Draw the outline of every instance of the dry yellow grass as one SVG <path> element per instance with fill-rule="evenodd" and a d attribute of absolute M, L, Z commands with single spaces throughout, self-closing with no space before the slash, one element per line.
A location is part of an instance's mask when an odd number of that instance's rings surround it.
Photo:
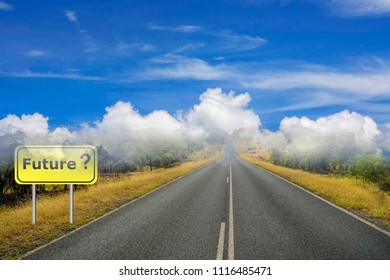
<path fill-rule="evenodd" d="M 369 217 L 381 219 L 385 226 L 390 230 L 390 194 L 379 190 L 372 184 L 364 184 L 354 179 L 345 177 L 337 177 L 329 175 L 322 175 L 276 165 L 262 159 L 249 156 L 241 153 L 240 157 L 245 160 L 272 172 L 311 191 L 324 198 L 338 205 L 350 210 L 357 210 L 367 214 Z"/>
<path fill-rule="evenodd" d="M 31 224 L 31 202 L 25 204 L 17 207 L 0 207 L 0 259 L 14 259 L 18 258 L 26 252 L 44 244 L 81 225 L 85 224 L 125 203 L 151 191 L 162 185 L 212 162 L 219 158 L 222 152 L 215 150 L 213 155 L 205 157 L 204 154 L 196 154 L 191 156 L 191 160 L 174 167 L 166 169 L 157 169 L 152 172 L 141 172 L 129 174 L 114 179 L 106 178 L 102 179 L 97 185 L 92 186 L 75 191 L 74 218 L 75 224 L 69 225 L 69 193 L 61 193 L 56 195 L 43 197 L 38 195 L 37 204 L 37 222 L 35 226 Z"/>

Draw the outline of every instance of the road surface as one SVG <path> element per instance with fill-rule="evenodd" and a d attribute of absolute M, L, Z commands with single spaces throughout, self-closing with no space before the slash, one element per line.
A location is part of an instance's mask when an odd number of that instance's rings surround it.
<path fill-rule="evenodd" d="M 385 234 L 281 179 L 238 158 L 229 145 L 224 156 L 218 161 L 177 180 L 133 202 L 113 213 L 25 257 L 25 259 L 188 259 L 385 259 L 390 260 L 390 237 Z"/>

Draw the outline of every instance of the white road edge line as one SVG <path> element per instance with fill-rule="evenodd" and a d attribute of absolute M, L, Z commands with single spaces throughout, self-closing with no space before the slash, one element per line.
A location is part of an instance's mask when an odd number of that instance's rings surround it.
<path fill-rule="evenodd" d="M 77 228 L 72 231 L 57 238 L 53 240 L 48 243 L 43 245 L 28 252 L 23 255 L 19 258 L 19 260 L 23 259 L 28 256 L 36 252 L 41 250 L 50 245 L 68 236 L 73 234 L 78 231 L 104 218 L 109 215 L 110 215 L 127 206 L 132 203 L 145 197 L 161 189 L 166 186 L 192 174 L 199 170 L 215 164 L 218 160 L 212 162 L 198 168 L 188 173 L 178 177 L 173 180 L 158 187 L 153 190 L 142 195 L 109 212 Z"/>
<path fill-rule="evenodd" d="M 230 260 L 234 260 L 234 232 L 233 213 L 233 199 L 232 180 L 232 173 L 231 160 L 230 163 L 230 169 L 229 167 L 230 173 L 230 190 L 229 209 L 229 230 L 228 249 L 228 259 Z"/>
<path fill-rule="evenodd" d="M 384 234 L 388 236 L 390 236 L 390 232 L 387 231 L 364 219 L 353 213 L 329 201 L 310 191 L 286 179 L 272 172 L 258 166 L 250 162 L 244 161 L 243 159 L 243 161 L 252 165 L 257 168 L 275 176 L 289 183 L 294 186 L 311 195 L 321 200 L 331 206 L 341 211 L 371 227 Z"/>
<path fill-rule="evenodd" d="M 223 260 L 224 245 L 225 231 L 225 223 L 221 223 L 219 238 L 217 250 L 216 260 Z"/>

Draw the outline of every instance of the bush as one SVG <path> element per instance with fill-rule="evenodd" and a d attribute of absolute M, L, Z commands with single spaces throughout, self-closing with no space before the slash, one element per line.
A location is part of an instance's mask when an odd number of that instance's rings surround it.
<path fill-rule="evenodd" d="M 353 165 L 350 166 L 349 171 L 351 175 L 366 182 L 370 182 L 374 183 L 381 189 L 386 191 L 390 191 L 390 164 L 389 160 L 379 156 L 360 156 Z"/>
<path fill-rule="evenodd" d="M 271 162 L 276 164 L 294 168 L 298 168 L 307 171 L 318 173 L 329 173 L 344 176 L 351 176 L 366 182 L 372 182 L 380 189 L 386 191 L 390 191 L 390 159 L 383 156 L 371 155 L 360 156 L 354 159 L 346 157 L 315 156 L 307 155 L 302 156 L 298 155 L 289 155 L 288 153 L 284 153 L 278 150 L 271 151 Z"/>

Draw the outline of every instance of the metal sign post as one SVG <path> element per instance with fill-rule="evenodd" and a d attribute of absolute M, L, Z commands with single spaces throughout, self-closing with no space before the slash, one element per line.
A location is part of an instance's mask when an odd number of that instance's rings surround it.
<path fill-rule="evenodd" d="M 36 220 L 36 185 L 34 184 L 32 184 L 32 224 L 34 224 L 35 226 Z"/>
<path fill-rule="evenodd" d="M 70 224 L 73 224 L 74 208 L 74 189 L 73 184 L 70 184 Z"/>

